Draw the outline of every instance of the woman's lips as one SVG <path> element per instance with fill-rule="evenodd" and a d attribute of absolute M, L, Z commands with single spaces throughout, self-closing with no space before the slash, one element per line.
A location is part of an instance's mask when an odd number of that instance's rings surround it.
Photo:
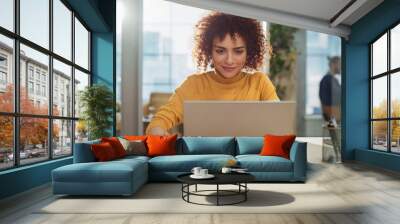
<path fill-rule="evenodd" d="M 226 71 L 233 71 L 237 68 L 235 67 L 224 67 L 223 65 L 223 69 Z"/>

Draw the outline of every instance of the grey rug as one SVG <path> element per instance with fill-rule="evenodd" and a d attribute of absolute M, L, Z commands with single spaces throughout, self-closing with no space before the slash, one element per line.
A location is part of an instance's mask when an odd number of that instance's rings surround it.
<path fill-rule="evenodd" d="M 80 197 L 64 196 L 58 197 L 53 201 L 39 208 L 35 213 L 57 213 L 92 214 L 102 213 L 115 214 L 136 213 L 360 213 L 360 209 L 359 205 L 347 202 L 331 192 L 316 184 L 289 184 L 275 183 L 267 184 L 263 183 L 257 184 L 249 184 L 248 200 L 240 204 L 223 206 L 208 206 L 191 204 L 182 200 L 181 195 L 181 185 L 177 183 L 150 183 L 142 187 L 141 190 L 131 197 Z M 195 202 L 212 204 L 216 202 L 215 196 L 201 197 L 194 196 L 190 199 Z M 198 190 L 208 190 L 215 189 L 214 185 L 201 185 Z M 222 202 L 228 203 L 238 199 L 234 197 L 225 197 Z M 223 188 L 228 190 L 234 186 Z"/>

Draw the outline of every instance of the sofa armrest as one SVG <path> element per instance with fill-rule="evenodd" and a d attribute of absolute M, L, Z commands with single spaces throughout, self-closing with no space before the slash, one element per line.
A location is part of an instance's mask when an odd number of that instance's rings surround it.
<path fill-rule="evenodd" d="M 95 140 L 93 141 L 84 142 L 80 143 L 76 143 L 74 144 L 73 163 L 78 163 L 95 162 L 96 160 L 91 150 L 91 145 L 94 144 L 100 143 L 100 141 L 99 140 Z"/>
<path fill-rule="evenodd" d="M 307 166 L 307 144 L 308 143 L 295 141 L 292 146 L 290 152 L 290 159 L 293 163 L 294 169 L 294 180 L 297 181 L 304 181 L 306 180 Z"/>

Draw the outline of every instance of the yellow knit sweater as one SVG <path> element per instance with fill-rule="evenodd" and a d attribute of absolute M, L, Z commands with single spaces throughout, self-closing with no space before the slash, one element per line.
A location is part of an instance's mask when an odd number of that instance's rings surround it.
<path fill-rule="evenodd" d="M 183 114 L 183 102 L 187 100 L 236 100 L 240 101 L 251 100 L 279 100 L 275 90 L 275 88 L 269 78 L 263 72 L 248 73 L 242 72 L 236 76 L 228 79 L 213 71 L 210 71 L 188 76 L 184 82 L 180 86 L 176 88 L 175 92 L 171 97 L 166 105 L 162 106 L 155 115 L 147 128 L 146 133 L 149 133 L 150 129 L 157 126 L 167 130 L 174 127 L 182 122 Z"/>

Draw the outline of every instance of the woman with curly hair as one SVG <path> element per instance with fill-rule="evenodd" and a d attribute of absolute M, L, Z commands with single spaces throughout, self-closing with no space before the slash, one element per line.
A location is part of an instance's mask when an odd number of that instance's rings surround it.
<path fill-rule="evenodd" d="M 256 20 L 217 12 L 213 12 L 203 18 L 196 24 L 195 42 L 195 46 L 193 50 L 193 56 L 197 64 L 198 69 L 203 71 L 189 76 L 188 76 L 184 82 L 177 88 L 166 105 L 162 106 L 153 118 L 146 130 L 146 134 L 157 135 L 167 135 L 169 130 L 182 122 L 183 114 L 183 102 L 187 100 L 239 100 L 243 101 L 248 100 L 279 100 L 274 87 L 267 75 L 257 70 L 263 65 L 265 55 L 267 51 L 266 39 L 261 24 Z"/>

